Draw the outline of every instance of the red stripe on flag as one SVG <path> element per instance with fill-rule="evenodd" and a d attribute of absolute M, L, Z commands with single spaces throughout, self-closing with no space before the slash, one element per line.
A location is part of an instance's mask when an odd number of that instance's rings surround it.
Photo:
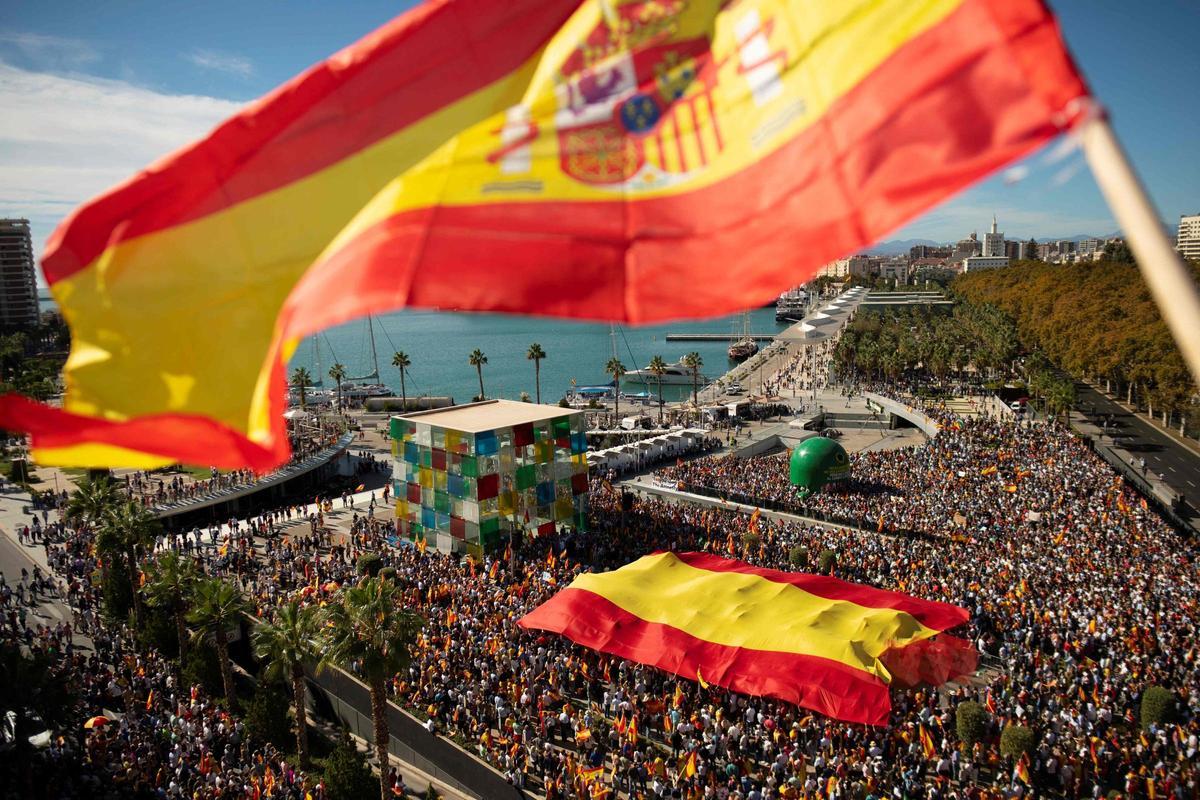
<path fill-rule="evenodd" d="M 1061 49 L 1055 22 L 1040 4 L 1026 0 L 968 0 L 945 20 L 906 43 L 830 108 L 821 120 L 770 155 L 721 182 L 685 194 L 618 202 L 537 201 L 420 209 L 382 220 L 306 274 L 284 308 L 294 320 L 283 329 L 298 337 L 365 314 L 406 307 L 447 307 L 641 323 L 720 314 L 762 303 L 828 261 L 867 245 L 960 189 L 1038 147 L 1074 123 L 1084 111 L 1070 102 L 1086 96 L 1086 88 Z M 738 281 L 728 281 L 729 265 L 738 264 Z"/>
<path fill-rule="evenodd" d="M 814 595 L 830 599 L 848 601 L 868 608 L 888 608 L 908 613 L 928 628 L 941 631 L 966 623 L 970 615 L 965 609 L 945 603 L 925 600 L 907 595 L 848 582 L 832 577 L 782 571 L 758 567 L 739 561 L 701 552 L 685 552 L 674 554 L 683 562 L 693 567 L 714 572 L 728 572 L 755 575 L 774 582 L 788 584 Z"/>
<path fill-rule="evenodd" d="M 164 414 L 138 417 L 127 421 L 113 421 L 77 414 L 39 403 L 17 394 L 0 395 L 0 416 L 6 424 L 32 434 L 34 449 L 54 449 L 88 443 L 127 448 L 185 463 L 209 465 L 229 469 L 248 467 L 260 473 L 266 472 L 287 459 L 286 437 L 276 439 L 278 447 L 273 451 L 256 444 L 240 433 L 210 418 L 198 415 Z"/>
<path fill-rule="evenodd" d="M 628 612 L 601 596 L 587 590 L 567 588 L 517 622 L 521 627 L 556 632 L 584 646 L 658 668 L 692 680 L 701 672 L 706 682 L 746 694 L 773 697 L 844 721 L 875 725 L 886 725 L 891 706 L 887 686 L 879 679 L 841 663 L 814 656 L 731 647 L 703 640 L 671 626 L 649 622 Z"/>
<path fill-rule="evenodd" d="M 83 269 L 109 246 L 208 215 L 293 182 L 338 162 L 508 74 L 524 63 L 559 30 L 579 4 L 579 0 L 427 0 L 254 102 L 213 130 L 208 136 L 164 158 L 74 212 L 49 238 L 42 266 L 50 284 Z M 379 174 L 380 185 L 395 176 Z"/>

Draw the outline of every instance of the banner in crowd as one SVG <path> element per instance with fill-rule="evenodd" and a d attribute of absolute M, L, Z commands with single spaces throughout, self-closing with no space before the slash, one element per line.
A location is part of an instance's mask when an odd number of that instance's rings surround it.
<path fill-rule="evenodd" d="M 72 331 L 62 408 L 11 397 L 0 401 L 0 428 L 29 431 L 42 464 L 151 467 L 175 461 L 266 470 L 287 459 L 285 367 L 300 337 L 368 313 L 411 307 L 498 311 L 643 323 L 720 314 L 761 305 L 838 256 L 865 246 L 937 202 L 1045 142 L 1082 118 L 1087 91 L 1065 51 L 1054 20 L 1039 0 L 740 0 L 429 0 L 246 107 L 203 139 L 157 162 L 77 211 L 50 237 L 43 262 L 46 280 Z"/>
<path fill-rule="evenodd" d="M 885 725 L 890 711 L 891 660 L 903 665 L 908 678 L 942 682 L 975 669 L 972 647 L 960 639 L 940 633 L 968 621 L 965 609 L 827 577 L 766 569 L 708 554 L 663 552 L 649 555 L 609 573 L 580 575 L 567 587 L 519 621 L 521 627 L 557 632 L 583 646 L 662 669 L 686 678 L 752 695 L 773 697 L 849 722 Z"/>

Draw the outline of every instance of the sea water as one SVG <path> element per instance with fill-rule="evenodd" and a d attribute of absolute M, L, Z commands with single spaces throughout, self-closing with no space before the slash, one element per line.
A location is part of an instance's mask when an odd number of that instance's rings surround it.
<path fill-rule="evenodd" d="M 728 333 L 741 330 L 740 316 L 641 327 L 616 325 L 615 337 L 610 335 L 610 325 L 508 315 L 421 311 L 405 311 L 375 317 L 373 326 L 382 382 L 400 393 L 399 373 L 391 364 L 394 351 L 405 351 L 412 363 L 405 378 L 408 395 L 452 396 L 457 403 L 468 402 L 480 391 L 476 370 L 467 360 L 476 347 L 489 358 L 482 371 L 486 396 L 519 399 L 522 392 L 535 396 L 534 363 L 525 357 L 531 343 L 537 342 L 547 354 L 540 367 L 542 402 L 555 403 L 573 386 L 599 386 L 612 380 L 603 372 L 616 344 L 617 356 L 627 370 L 644 368 L 655 354 L 670 363 L 695 350 L 705 362 L 700 373 L 714 380 L 734 365 L 727 357 L 728 341 L 666 341 L 666 333 Z M 317 337 L 321 371 L 326 386 L 332 386 L 327 373 L 336 358 L 352 377 L 364 376 L 371 371 L 369 333 L 365 319 L 332 328 Z M 757 334 L 777 333 L 787 325 L 775 323 L 773 307 L 753 310 L 750 315 L 750 332 Z M 303 365 L 317 378 L 312 337 L 301 342 L 288 369 Z M 691 386 L 663 386 L 664 399 L 672 401 L 691 393 Z M 658 394 L 652 381 L 644 388 L 625 380 L 623 387 L 626 392 L 648 391 Z"/>
<path fill-rule="evenodd" d="M 614 337 L 618 357 L 628 370 L 644 368 L 655 354 L 670 363 L 695 350 L 703 359 L 702 375 L 714 381 L 734 365 L 727 357 L 728 341 L 666 341 L 666 333 L 714 333 L 726 335 L 741 331 L 741 315 L 649 326 L 616 326 L 613 338 L 609 325 L 510 315 L 427 311 L 402 311 L 373 318 L 381 382 L 400 393 L 399 373 L 391 364 L 394 351 L 405 351 L 412 363 L 406 378 L 408 396 L 452 396 L 457 403 L 468 402 L 479 392 L 476 370 L 468 362 L 468 355 L 478 347 L 489 359 L 482 371 L 486 396 L 519 399 L 523 391 L 535 397 L 534 364 L 525 357 L 530 344 L 539 342 L 547 356 L 541 363 L 542 401 L 555 404 L 573 386 L 599 386 L 612 381 L 603 371 L 612 354 Z M 327 373 L 335 361 L 343 364 L 351 377 L 365 376 L 372 370 L 368 324 L 363 319 L 332 328 L 318 336 L 319 374 L 311 336 L 300 343 L 288 369 L 303 366 L 330 388 L 334 386 Z M 773 307 L 750 311 L 750 330 L 756 334 L 777 333 L 790 323 L 776 323 Z M 690 395 L 691 386 L 663 385 L 663 397 L 669 402 Z M 652 380 L 644 387 L 625 380 L 622 388 L 628 392 L 649 391 L 653 397 L 658 391 Z M 46 289 L 39 291 L 43 311 L 55 306 Z"/>

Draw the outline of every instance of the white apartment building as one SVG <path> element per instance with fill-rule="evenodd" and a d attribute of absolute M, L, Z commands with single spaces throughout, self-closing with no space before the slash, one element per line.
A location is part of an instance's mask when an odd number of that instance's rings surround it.
<path fill-rule="evenodd" d="M 1200 260 L 1200 213 L 1191 215 L 1181 215 L 1178 228 L 1176 248 L 1184 258 Z"/>

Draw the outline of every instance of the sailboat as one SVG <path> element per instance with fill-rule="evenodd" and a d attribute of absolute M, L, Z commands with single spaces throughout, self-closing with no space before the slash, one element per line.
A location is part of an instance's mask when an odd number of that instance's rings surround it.
<path fill-rule="evenodd" d="M 373 315 L 366 315 L 370 346 L 372 371 L 364 375 L 347 377 L 341 388 L 344 399 L 362 401 L 371 397 L 395 397 L 392 389 L 381 382 L 373 324 Z"/>
<path fill-rule="evenodd" d="M 749 312 L 742 312 L 743 328 L 741 338 L 733 342 L 728 349 L 728 355 L 731 360 L 742 361 L 756 354 L 759 348 L 757 343 L 750 331 Z"/>

